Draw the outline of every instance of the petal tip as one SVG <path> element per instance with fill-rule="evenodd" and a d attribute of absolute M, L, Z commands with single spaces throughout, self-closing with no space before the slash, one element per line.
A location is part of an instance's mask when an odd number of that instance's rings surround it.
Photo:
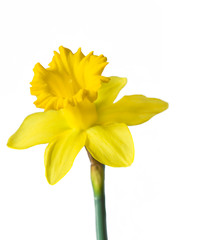
<path fill-rule="evenodd" d="M 53 175 L 49 170 L 47 166 L 46 167 L 45 172 L 45 176 L 48 183 L 48 184 L 52 186 L 56 184 L 59 180 L 60 179 L 55 179 L 57 178 L 53 177 Z"/>
<path fill-rule="evenodd" d="M 165 110 L 169 108 L 169 103 L 165 102 Z"/>
<path fill-rule="evenodd" d="M 22 149 L 24 148 L 17 147 L 16 143 L 14 142 L 13 135 L 8 139 L 6 146 L 7 144 L 7 148 L 8 147 L 12 149 Z"/>
<path fill-rule="evenodd" d="M 6 147 L 13 148 L 11 142 L 10 138 L 9 138 L 6 145 L 8 146 Z"/>
<path fill-rule="evenodd" d="M 49 185 L 53 186 L 54 185 L 59 181 L 53 181 L 53 179 L 49 178 L 47 174 L 46 175 L 47 183 L 48 181 Z"/>

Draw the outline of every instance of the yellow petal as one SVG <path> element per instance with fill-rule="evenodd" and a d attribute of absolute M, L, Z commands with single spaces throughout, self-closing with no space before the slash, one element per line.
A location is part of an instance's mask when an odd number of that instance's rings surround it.
<path fill-rule="evenodd" d="M 54 56 L 51 63 L 49 65 L 50 67 L 45 69 L 40 63 L 36 64 L 34 68 L 34 75 L 33 79 L 31 83 L 31 94 L 36 96 L 37 100 L 34 102 L 37 107 L 42 108 L 46 110 L 53 109 L 57 110 L 64 107 L 68 104 L 75 105 L 79 102 L 83 101 L 85 97 L 92 102 L 96 100 L 97 96 L 97 90 L 101 87 L 101 83 L 109 81 L 109 78 L 102 76 L 101 75 L 104 69 L 107 64 L 107 58 L 102 55 L 99 56 L 93 55 L 93 51 L 85 57 L 80 48 L 74 55 L 69 49 L 62 47 L 59 48 L 60 53 L 54 51 Z"/>
<path fill-rule="evenodd" d="M 102 85 L 98 92 L 98 96 L 96 101 L 95 102 L 97 108 L 102 108 L 107 106 L 114 102 L 114 101 L 122 88 L 126 85 L 127 81 L 127 79 L 126 78 L 114 77 L 110 77 L 110 81 L 107 83 L 102 83 Z"/>
<path fill-rule="evenodd" d="M 57 183 L 60 179 L 64 177 L 71 168 L 73 164 L 75 158 L 83 146 L 84 146 L 86 138 L 86 134 L 85 132 L 81 132 L 74 130 L 69 130 L 64 133 L 64 134 L 60 136 L 48 145 L 45 152 L 45 159 L 46 177 L 49 183 L 53 185 L 53 184 Z"/>
<path fill-rule="evenodd" d="M 102 124 L 103 123 L 111 123 L 115 122 L 122 123 L 122 122 L 128 125 L 137 125 L 143 123 L 147 121 L 155 115 L 159 113 L 160 113 L 168 108 L 168 103 L 156 98 L 148 98 L 142 95 L 133 95 L 129 96 L 124 96 L 122 99 L 115 103 L 103 109 L 98 112 L 99 116 L 98 122 Z"/>
<path fill-rule="evenodd" d="M 9 139 L 7 145 L 12 148 L 19 149 L 23 149 L 39 144 L 47 143 L 53 140 L 54 136 L 55 137 L 67 129 L 68 129 L 68 126 L 64 112 L 62 110 L 58 111 L 51 110 L 46 112 L 36 113 L 32 114 L 25 118 L 25 119 L 19 128 Z"/>
<path fill-rule="evenodd" d="M 125 124 L 115 124 L 100 126 L 96 126 L 91 128 L 87 130 L 87 136 L 86 147 L 92 156 L 98 161 L 103 164 L 108 165 L 114 167 L 126 167 L 132 164 L 134 157 L 134 146 L 132 137 L 130 132 L 128 128 Z"/>

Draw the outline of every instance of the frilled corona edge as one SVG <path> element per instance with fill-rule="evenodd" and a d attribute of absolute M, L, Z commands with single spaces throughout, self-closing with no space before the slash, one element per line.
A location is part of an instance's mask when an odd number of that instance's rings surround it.
<path fill-rule="evenodd" d="M 45 69 L 40 63 L 37 63 L 34 68 L 34 77 L 31 83 L 31 94 L 36 96 L 37 100 L 34 102 L 36 107 L 46 109 L 44 110 L 54 109 L 56 110 L 67 107 L 68 104 L 73 105 L 77 105 L 77 103 L 82 102 L 86 98 L 92 102 L 96 100 L 97 96 L 97 92 L 101 86 L 101 82 L 108 82 L 110 78 L 102 76 L 101 75 L 105 67 L 108 63 L 107 58 L 102 55 L 99 56 L 93 55 L 93 52 L 89 53 L 86 57 L 82 52 L 80 47 L 77 52 L 73 54 L 70 50 L 61 46 L 59 49 L 60 53 L 54 51 L 54 56 L 48 68 Z"/>

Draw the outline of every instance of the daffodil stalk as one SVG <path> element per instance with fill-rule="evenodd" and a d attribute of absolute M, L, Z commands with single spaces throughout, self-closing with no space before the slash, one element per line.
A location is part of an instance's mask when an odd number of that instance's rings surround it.
<path fill-rule="evenodd" d="M 101 166 L 106 165 L 114 167 L 126 167 L 131 165 L 134 159 L 134 146 L 132 137 L 130 132 L 128 126 L 137 125 L 147 121 L 157 114 L 167 109 L 169 104 L 157 98 L 148 98 L 142 95 L 135 95 L 125 96 L 117 102 L 114 102 L 119 92 L 127 84 L 127 79 L 113 76 L 109 77 L 102 76 L 102 72 L 107 64 L 107 58 L 102 55 L 98 56 L 92 52 L 85 56 L 80 49 L 74 54 L 68 49 L 61 46 L 59 49 L 60 53 L 54 51 L 54 56 L 47 69 L 40 64 L 36 64 L 34 70 L 34 75 L 31 85 L 31 92 L 37 99 L 34 103 L 37 107 L 45 110 L 42 112 L 34 113 L 28 116 L 23 122 L 19 128 L 9 139 L 7 145 L 12 148 L 17 149 L 23 149 L 31 147 L 38 144 L 48 144 L 44 154 L 45 172 L 46 177 L 49 184 L 54 185 L 64 177 L 71 168 L 76 157 L 80 150 L 85 146 L 89 152 L 90 159 L 95 159 L 95 163 L 91 168 L 91 175 L 96 201 L 97 224 L 98 238 L 104 240 L 106 235 L 105 224 L 104 185 L 104 170 Z M 93 174 L 96 170 L 97 165 L 98 173 Z M 100 178 L 101 185 L 97 182 Z"/>
<path fill-rule="evenodd" d="M 91 164 L 91 181 L 92 183 L 94 196 L 95 206 L 96 226 L 96 230 L 97 240 L 108 240 L 107 235 L 106 216 L 105 197 L 104 184 L 105 170 L 105 166 L 94 159 L 91 154 L 87 151 Z"/>

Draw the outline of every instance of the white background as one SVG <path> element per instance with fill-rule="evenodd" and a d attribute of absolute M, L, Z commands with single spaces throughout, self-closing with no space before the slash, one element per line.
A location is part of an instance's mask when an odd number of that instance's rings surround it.
<path fill-rule="evenodd" d="M 80 46 L 85 55 L 93 50 L 97 54 L 103 54 L 108 57 L 109 64 L 104 71 L 105 76 L 115 75 L 128 78 L 128 84 L 122 91 L 119 97 L 125 94 L 143 94 L 149 97 L 158 97 L 170 103 L 169 109 L 142 125 L 130 127 L 135 143 L 135 160 L 130 168 L 106 168 L 106 190 L 108 235 L 110 240 L 138 240 L 199 239 L 199 155 L 198 151 L 199 135 L 199 94 L 199 5 L 198 1 L 156 0 L 124 0 L 120 1 L 100 0 L 28 1 L 13 0 L 0 2 L 0 22 L 1 26 L 0 49 L 0 102 L 1 106 L 0 133 L 0 239 L 5 240 L 21 239 L 20 240 L 44 239 L 53 240 L 76 239 L 95 240 L 95 229 L 93 195 L 90 180 L 90 164 L 84 148 L 78 155 L 70 172 L 56 185 L 50 186 L 45 179 L 43 159 L 45 144 L 21 151 L 7 148 L 6 143 L 10 135 L 14 133 L 27 115 L 39 111 L 33 104 L 34 98 L 29 91 L 29 83 L 32 79 L 34 65 L 39 62 L 46 67 L 52 58 L 53 52 L 61 45 L 70 48 L 74 53 Z"/>

